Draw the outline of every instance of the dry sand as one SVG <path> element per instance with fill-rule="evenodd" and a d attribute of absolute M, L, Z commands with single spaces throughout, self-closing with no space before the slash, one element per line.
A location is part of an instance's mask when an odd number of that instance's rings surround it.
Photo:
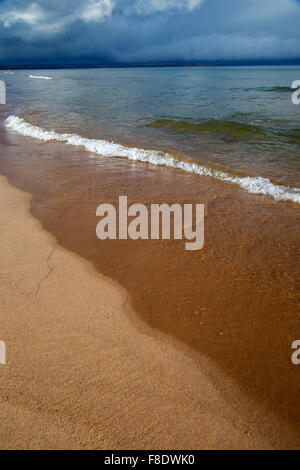
<path fill-rule="evenodd" d="M 97 449 L 260 448 L 297 448 L 297 438 L 290 426 L 253 402 L 207 358 L 144 324 L 131 308 L 127 293 L 115 282 L 97 273 L 88 262 L 60 247 L 30 214 L 30 195 L 10 186 L 5 178 L 0 177 L 0 337 L 7 345 L 7 364 L 0 367 L 0 449 L 59 449 L 74 448 Z M 227 391 L 225 400 L 219 389 Z"/>

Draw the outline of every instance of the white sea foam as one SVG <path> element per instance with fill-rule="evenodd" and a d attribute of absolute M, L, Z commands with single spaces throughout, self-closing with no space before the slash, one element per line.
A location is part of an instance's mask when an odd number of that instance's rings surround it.
<path fill-rule="evenodd" d="M 31 78 L 39 79 L 52 80 L 52 77 L 44 76 L 40 76 L 30 75 L 30 79 Z"/>
<path fill-rule="evenodd" d="M 65 143 L 72 146 L 85 148 L 88 151 L 106 157 L 122 157 L 131 160 L 166 166 L 180 169 L 188 172 L 211 177 L 236 184 L 251 193 L 268 195 L 277 200 L 291 201 L 300 204 L 300 188 L 291 188 L 286 186 L 273 184 L 268 178 L 258 177 L 247 177 L 234 175 L 224 171 L 214 169 L 195 162 L 181 160 L 169 154 L 154 150 L 148 150 L 137 148 L 132 148 L 104 140 L 92 139 L 85 138 L 75 134 L 60 134 L 53 131 L 48 131 L 32 125 L 23 119 L 16 116 L 11 116 L 6 119 L 5 124 L 7 127 L 25 136 L 29 136 L 46 142 L 51 141 L 57 141 Z"/>

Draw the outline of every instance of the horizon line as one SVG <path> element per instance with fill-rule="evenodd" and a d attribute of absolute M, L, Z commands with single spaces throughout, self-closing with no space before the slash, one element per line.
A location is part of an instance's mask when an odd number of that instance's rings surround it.
<path fill-rule="evenodd" d="M 92 62 L 82 63 L 68 63 L 64 64 L 58 63 L 51 63 L 47 64 L 43 63 L 11 64 L 0 64 L 0 70 L 17 70 L 40 69 L 67 69 L 90 68 L 136 68 L 179 67 L 220 67 L 233 66 L 231 67 L 240 66 L 287 66 L 300 65 L 300 57 L 299 59 L 289 60 L 256 60 L 222 61 L 173 62 L 151 63 L 134 63 L 120 64 L 118 63 L 104 64 Z"/>

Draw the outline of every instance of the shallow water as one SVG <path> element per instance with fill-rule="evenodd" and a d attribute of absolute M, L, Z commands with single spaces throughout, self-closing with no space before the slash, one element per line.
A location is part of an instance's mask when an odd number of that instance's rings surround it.
<path fill-rule="evenodd" d="M 7 82 L 7 107 L 1 109 L 2 115 L 20 115 L 35 126 L 60 133 L 70 133 L 90 138 L 111 140 L 131 146 L 145 147 L 177 154 L 210 167 L 215 166 L 224 170 L 268 178 L 273 182 L 300 189 L 300 138 L 299 129 L 300 107 L 292 104 L 291 99 L 292 92 L 291 85 L 294 80 L 300 79 L 300 66 L 281 67 L 217 67 L 114 69 L 59 70 L 0 72 L 0 78 Z"/>

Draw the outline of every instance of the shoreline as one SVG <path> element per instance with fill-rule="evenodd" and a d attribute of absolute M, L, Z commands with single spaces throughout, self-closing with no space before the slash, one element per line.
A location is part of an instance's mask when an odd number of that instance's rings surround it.
<path fill-rule="evenodd" d="M 49 131 L 32 124 L 21 117 L 13 115 L 6 118 L 4 125 L 9 129 L 24 137 L 28 137 L 47 143 L 60 142 L 66 145 L 77 147 L 93 154 L 110 158 L 122 158 L 152 165 L 173 168 L 201 176 L 207 177 L 224 182 L 228 182 L 238 186 L 249 193 L 273 198 L 277 201 L 300 204 L 300 188 L 273 182 L 269 177 L 255 176 L 231 169 L 219 167 L 210 163 L 205 164 L 200 161 L 190 159 L 178 153 L 161 151 L 143 147 L 134 147 L 106 140 L 83 137 L 77 134 L 65 134 L 57 133 L 53 130 Z"/>
<path fill-rule="evenodd" d="M 31 195 L 12 187 L 2 175 L 0 181 L 1 209 L 0 219 L 1 231 L 1 298 L 5 300 L 1 310 L 2 338 L 7 344 L 7 366 L 1 366 L 1 395 L 0 412 L 1 418 L 0 445 L 1 449 L 99 448 L 138 449 L 255 448 L 296 448 L 297 444 L 292 429 L 267 412 L 261 419 L 262 410 L 244 396 L 237 386 L 207 359 L 144 324 L 132 311 L 130 315 L 123 310 L 129 295 L 113 281 L 95 271 L 88 262 L 59 246 L 50 234 L 44 231 L 29 210 Z M 221 390 L 224 386 L 229 390 L 231 401 L 223 397 Z M 252 414 L 252 422 L 246 421 L 246 414 Z"/>

